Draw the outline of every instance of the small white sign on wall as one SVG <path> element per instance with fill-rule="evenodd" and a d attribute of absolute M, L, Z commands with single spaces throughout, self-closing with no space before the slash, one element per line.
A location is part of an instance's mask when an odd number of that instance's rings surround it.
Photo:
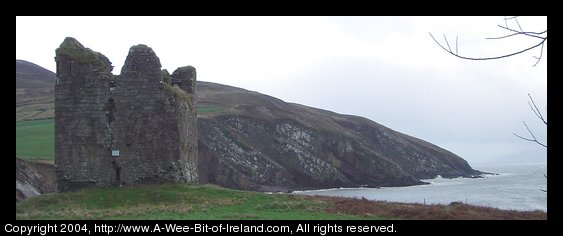
<path fill-rule="evenodd" d="M 120 151 L 118 150 L 112 150 L 112 157 L 119 157 L 120 155 Z"/>

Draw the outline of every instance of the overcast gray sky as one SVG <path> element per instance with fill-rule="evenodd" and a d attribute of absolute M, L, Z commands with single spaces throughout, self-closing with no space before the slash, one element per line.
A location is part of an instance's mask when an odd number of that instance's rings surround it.
<path fill-rule="evenodd" d="M 446 33 L 452 45 L 458 35 L 459 53 L 466 56 L 485 57 L 511 52 L 538 42 L 527 37 L 513 37 L 502 40 L 485 40 L 486 37 L 503 36 L 509 32 L 496 26 L 504 23 L 503 16 L 489 17 L 16 17 L 16 59 L 28 60 L 55 72 L 54 51 L 67 35 L 74 37 L 84 45 L 107 56 L 115 67 L 113 73 L 118 75 L 131 45 L 145 44 L 153 48 L 159 57 L 164 69 L 171 71 L 180 66 L 192 65 L 197 68 L 198 80 L 226 84 L 260 92 L 287 101 L 334 111 L 340 113 L 364 116 L 398 131 L 432 142 L 461 156 L 472 164 L 494 160 L 519 160 L 546 161 L 546 150 L 539 146 L 516 138 L 511 133 L 528 134 L 521 121 L 526 121 L 541 142 L 547 142 L 546 128 L 529 110 L 527 93 L 531 93 L 542 112 L 547 113 L 547 47 L 543 53 L 543 59 L 533 68 L 540 51 L 536 49 L 514 57 L 495 61 L 469 61 L 455 58 L 438 47 L 428 35 L 430 31 L 441 40 Z M 544 31 L 547 27 L 547 17 L 520 17 L 519 21 L 524 31 Z"/>

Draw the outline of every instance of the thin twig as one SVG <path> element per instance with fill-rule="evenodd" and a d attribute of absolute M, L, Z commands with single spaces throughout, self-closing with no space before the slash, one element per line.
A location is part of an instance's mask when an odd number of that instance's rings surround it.
<path fill-rule="evenodd" d="M 528 92 L 528 95 L 530 99 L 531 103 L 529 101 L 528 103 L 531 109 L 538 118 L 546 125 L 547 125 L 547 121 L 546 121 L 541 113 L 537 107 L 531 95 Z"/>
<path fill-rule="evenodd" d="M 506 16 L 505 15 L 504 20 L 506 27 L 508 27 L 508 21 Z"/>
<path fill-rule="evenodd" d="M 514 19 L 516 22 L 520 30 L 520 32 L 523 32 L 524 31 L 519 23 L 518 19 L 515 17 Z"/>
<path fill-rule="evenodd" d="M 541 35 L 547 32 L 547 29 L 546 31 L 540 32 L 520 32 L 516 31 L 515 33 L 503 36 L 495 37 L 488 37 L 484 39 L 502 39 L 510 37 L 517 35 L 524 35 L 537 38 L 543 39 L 546 37 L 537 36 L 540 35 Z M 499 25 L 501 28 L 505 29 L 505 28 Z"/>
<path fill-rule="evenodd" d="M 524 33 L 528 35 L 537 35 L 535 36 L 541 35 L 547 33 L 547 30 L 542 31 L 540 32 L 524 31 L 520 31 L 513 29 L 509 27 L 507 27 L 500 25 L 496 25 L 499 27 L 503 29 L 508 30 L 513 32 L 517 32 Z"/>
<path fill-rule="evenodd" d="M 527 141 L 534 142 L 542 146 L 547 148 L 547 145 L 544 144 L 538 141 L 525 122 L 523 120 L 523 123 L 527 130 L 529 132 L 533 139 L 523 137 L 514 133 L 512 134 L 519 138 Z"/>
<path fill-rule="evenodd" d="M 499 25 L 497 26 L 499 27 L 506 30 L 520 34 L 524 34 L 524 35 L 541 39 L 545 39 L 547 37 L 538 36 L 547 33 L 547 30 L 546 30 L 542 32 L 527 32 L 515 30 L 510 28 Z"/>
<path fill-rule="evenodd" d="M 547 192 L 547 190 L 541 189 L 540 188 L 541 191 L 546 192 Z M 547 175 L 545 174 L 544 175 L 544 176 L 547 180 Z"/>
<path fill-rule="evenodd" d="M 540 51 L 540 55 L 539 57 L 535 57 L 535 56 L 533 57 L 537 59 L 537 60 L 535 64 L 532 66 L 534 67 L 538 64 L 541 59 L 543 55 L 544 44 L 542 44 Z"/>
<path fill-rule="evenodd" d="M 446 34 L 443 34 L 444 38 L 450 52 L 452 51 L 447 39 L 448 38 L 444 35 Z"/>
<path fill-rule="evenodd" d="M 458 50 L 458 36 L 456 36 L 456 54 L 459 55 Z"/>
<path fill-rule="evenodd" d="M 519 32 L 518 32 L 516 33 L 515 33 L 503 36 L 495 37 L 488 37 L 484 39 L 502 39 L 514 36 L 519 34 L 523 34 Z"/>

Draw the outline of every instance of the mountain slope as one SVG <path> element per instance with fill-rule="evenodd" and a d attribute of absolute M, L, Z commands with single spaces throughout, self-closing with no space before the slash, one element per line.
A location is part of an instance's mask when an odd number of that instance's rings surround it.
<path fill-rule="evenodd" d="M 288 191 L 302 189 L 367 186 L 372 187 L 421 184 L 420 179 L 431 178 L 440 175 L 447 177 L 471 177 L 481 173 L 472 169 L 465 160 L 450 152 L 425 141 L 392 130 L 368 119 L 356 116 L 345 115 L 297 104 L 288 103 L 273 97 L 234 87 L 212 83 L 198 81 L 197 87 L 198 113 L 199 158 L 200 179 L 201 183 L 212 183 L 231 188 L 264 191 Z M 46 83 L 41 86 L 29 86 L 36 83 L 20 83 L 21 87 L 16 87 L 16 121 L 20 117 L 31 117 L 24 113 L 33 109 L 37 104 L 18 102 L 18 89 L 25 91 L 40 91 L 44 89 L 45 93 L 52 98 L 52 84 Z M 53 107 L 52 99 L 43 104 L 48 107 Z M 52 118 L 54 114 L 44 113 L 41 117 Z"/>
<path fill-rule="evenodd" d="M 420 184 L 419 179 L 430 178 L 440 175 L 447 177 L 470 177 L 480 173 L 471 168 L 466 161 L 452 153 L 427 142 L 392 130 L 366 118 L 339 114 L 297 104 L 291 104 L 263 94 L 223 85 L 205 82 L 198 82 L 198 105 L 202 111 L 198 116 L 199 121 L 200 157 L 202 161 L 200 169 L 205 170 L 200 179 L 232 188 L 267 191 L 339 187 L 349 187 L 366 186 L 372 187 Z"/>
<path fill-rule="evenodd" d="M 54 116 L 54 95 L 55 73 L 37 65 L 23 60 L 16 60 L 16 121 L 25 120 L 46 119 Z"/>
<path fill-rule="evenodd" d="M 47 90 L 48 86 L 54 85 L 55 74 L 48 70 L 33 63 L 23 60 L 16 60 L 16 89 L 20 88 L 23 89 L 30 89 Z"/>

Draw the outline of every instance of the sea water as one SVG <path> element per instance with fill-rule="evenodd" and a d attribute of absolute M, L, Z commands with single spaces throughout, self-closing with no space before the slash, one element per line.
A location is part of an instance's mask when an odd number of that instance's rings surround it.
<path fill-rule="evenodd" d="M 461 178 L 445 179 L 440 177 L 433 179 L 422 180 L 431 184 L 404 187 L 362 188 L 352 188 L 330 189 L 294 192 L 295 194 L 337 196 L 345 197 L 364 198 L 371 200 L 380 200 L 394 202 L 421 203 L 426 204 L 448 204 L 452 202 L 460 202 L 474 205 L 494 207 L 502 209 L 527 211 L 534 210 L 541 210 L 547 212 L 547 193 L 541 190 L 547 190 L 547 179 L 543 176 L 547 174 L 547 163 L 524 163 L 520 164 L 502 164 L 472 165 L 474 169 L 486 172 L 495 173 L 499 175 L 484 175 L 484 178 Z"/>

